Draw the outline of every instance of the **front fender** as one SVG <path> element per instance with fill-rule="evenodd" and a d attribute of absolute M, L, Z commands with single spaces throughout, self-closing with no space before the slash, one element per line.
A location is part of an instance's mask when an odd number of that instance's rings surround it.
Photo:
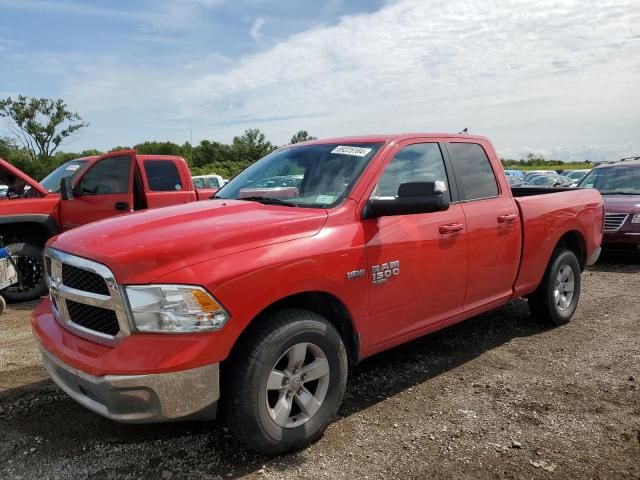
<path fill-rule="evenodd" d="M 255 249 L 197 264 L 171 273 L 154 280 L 158 283 L 174 283 L 197 284 L 207 288 L 230 313 L 232 318 L 223 329 L 225 340 L 219 347 L 225 349 L 225 358 L 238 337 L 257 316 L 269 306 L 291 295 L 308 292 L 326 292 L 337 298 L 346 308 L 352 320 L 354 331 L 362 337 L 365 333 L 362 327 L 366 315 L 368 302 L 368 284 L 366 275 L 352 280 L 347 279 L 347 272 L 367 268 L 363 248 L 352 247 L 327 253 L 322 244 L 326 239 L 311 237 L 290 242 Z M 273 261 L 280 258 L 287 259 L 280 262 Z"/>

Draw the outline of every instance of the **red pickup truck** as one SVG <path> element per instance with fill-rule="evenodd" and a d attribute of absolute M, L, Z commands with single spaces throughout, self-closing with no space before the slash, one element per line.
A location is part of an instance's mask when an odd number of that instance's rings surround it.
<path fill-rule="evenodd" d="M 8 243 L 13 254 L 17 256 L 17 265 L 22 275 L 22 283 L 5 289 L 2 294 L 10 301 L 22 301 L 34 299 L 46 293 L 42 252 L 46 241 L 56 234 L 87 223 L 128 212 L 191 202 L 211 197 L 212 190 L 200 191 L 194 189 L 187 164 L 182 158 L 173 156 L 137 155 L 133 150 L 113 152 L 102 156 L 82 158 L 70 161 L 61 166 L 39 183 L 0 158 L 0 185 L 7 184 L 9 188 L 0 199 L 0 236 Z"/>
<path fill-rule="evenodd" d="M 533 315 L 556 326 L 568 322 L 577 308 L 582 270 L 598 258 L 603 227 L 603 199 L 596 190 L 523 189 L 512 194 L 495 151 L 487 138 L 467 135 L 409 134 L 389 136 L 368 136 L 315 141 L 280 148 L 252 165 L 225 185 L 211 201 L 140 213 L 90 224 L 50 240 L 46 252 L 50 296 L 33 311 L 32 327 L 49 374 L 65 392 L 92 411 L 121 422 L 152 422 L 191 418 L 212 418 L 219 409 L 233 431 L 253 449 L 271 455 L 304 446 L 320 436 L 341 404 L 349 365 L 381 351 L 497 307 L 519 297 L 527 297 Z M 281 175 L 301 175 L 296 195 L 280 195 L 281 188 L 249 195 L 262 180 Z"/>

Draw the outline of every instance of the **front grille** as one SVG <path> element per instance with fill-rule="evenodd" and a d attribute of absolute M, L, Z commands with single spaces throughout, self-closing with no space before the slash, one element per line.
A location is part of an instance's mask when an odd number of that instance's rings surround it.
<path fill-rule="evenodd" d="M 107 345 L 113 345 L 117 338 L 126 336 L 130 334 L 129 322 L 121 294 L 117 286 L 113 273 L 105 265 L 47 247 L 45 253 L 48 275 L 47 279 L 56 319 L 83 338 Z"/>
<path fill-rule="evenodd" d="M 629 214 L 621 213 L 610 213 L 606 212 L 605 217 L 604 232 L 614 232 L 620 229 L 626 220 Z"/>
<path fill-rule="evenodd" d="M 62 264 L 62 278 L 64 285 L 76 289 L 106 296 L 110 295 L 107 285 L 103 277 L 93 272 L 79 268 L 65 263 L 66 264 Z"/>
<path fill-rule="evenodd" d="M 119 323 L 115 311 L 75 302 L 67 299 L 66 304 L 70 319 L 74 323 L 85 328 L 105 334 L 114 336 L 118 334 L 119 330 Z"/>

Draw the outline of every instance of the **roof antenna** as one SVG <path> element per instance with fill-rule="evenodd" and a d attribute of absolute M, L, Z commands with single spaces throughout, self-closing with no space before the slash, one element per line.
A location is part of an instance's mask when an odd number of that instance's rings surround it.
<path fill-rule="evenodd" d="M 466 127 L 461 131 L 457 133 L 460 134 L 467 134 L 468 132 L 468 128 Z"/>

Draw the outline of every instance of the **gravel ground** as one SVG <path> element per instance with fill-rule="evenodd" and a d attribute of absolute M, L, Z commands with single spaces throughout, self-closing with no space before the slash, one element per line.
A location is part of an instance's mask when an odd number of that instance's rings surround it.
<path fill-rule="evenodd" d="M 239 478 L 418 478 L 467 479 L 510 478 L 640 479 L 640 258 L 607 258 L 585 273 L 581 303 L 571 324 L 554 329 L 541 326 L 530 317 L 525 301 L 516 301 L 500 309 L 366 360 L 351 372 L 347 392 L 339 415 L 321 440 L 303 451 L 270 460 L 247 451 L 218 422 L 136 426 L 116 424 L 82 409 L 46 379 L 28 329 L 28 314 L 33 305 L 24 305 L 0 317 L 0 478 L 151 478 L 172 479 Z"/>

